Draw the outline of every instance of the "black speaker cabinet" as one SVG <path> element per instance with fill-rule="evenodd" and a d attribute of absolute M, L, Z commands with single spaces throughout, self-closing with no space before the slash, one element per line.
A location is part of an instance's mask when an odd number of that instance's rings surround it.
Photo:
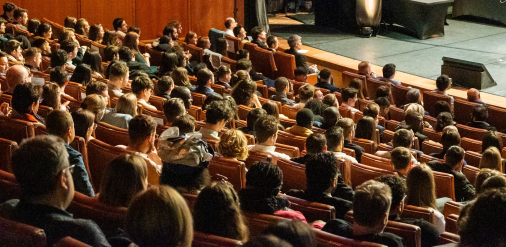
<path fill-rule="evenodd" d="M 483 64 L 474 62 L 451 58 L 447 57 L 443 57 L 443 64 L 441 68 L 441 74 L 445 74 L 452 78 L 454 84 L 458 85 L 465 88 L 475 88 L 479 90 L 485 89 L 493 86 L 498 85 L 491 76 L 486 68 Z"/>

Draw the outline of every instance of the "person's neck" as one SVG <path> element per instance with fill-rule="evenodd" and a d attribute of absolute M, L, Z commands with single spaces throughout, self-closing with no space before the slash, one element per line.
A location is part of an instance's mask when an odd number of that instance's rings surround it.
<path fill-rule="evenodd" d="M 374 234 L 380 233 L 383 231 L 379 231 L 375 228 L 368 227 L 360 225 L 356 223 L 354 223 L 353 226 L 353 234 L 354 236 L 358 236 Z"/>
<path fill-rule="evenodd" d="M 132 144 L 128 146 L 128 148 L 134 151 L 140 152 L 145 154 L 149 151 L 149 147 L 148 144 L 140 143 L 142 144 Z"/>
<path fill-rule="evenodd" d="M 402 169 L 398 170 L 395 170 L 395 173 L 396 171 L 399 175 L 406 176 L 408 172 L 407 169 Z"/>
<path fill-rule="evenodd" d="M 145 97 L 144 94 L 138 94 L 140 95 L 136 95 L 137 99 L 146 101 L 147 103 L 149 100 L 149 98 Z"/>
<path fill-rule="evenodd" d="M 258 145 L 269 146 L 275 146 L 275 143 L 273 141 L 269 140 L 266 140 L 268 141 L 262 143 L 258 143 Z"/>
<path fill-rule="evenodd" d="M 57 196 L 55 191 L 52 194 L 46 195 L 36 199 L 26 198 L 22 199 L 26 202 L 31 204 L 35 204 L 48 206 L 60 209 L 61 210 L 65 211 L 68 206 L 65 202 L 66 201 L 59 199 L 63 197 Z"/>
<path fill-rule="evenodd" d="M 213 130 L 218 132 L 222 130 L 222 127 L 217 124 L 204 123 L 206 124 L 202 127 Z"/>
<path fill-rule="evenodd" d="M 120 89 L 122 84 L 122 80 L 120 79 L 116 79 L 117 78 L 113 79 L 109 79 L 109 84 L 113 86 L 113 89 Z"/>
<path fill-rule="evenodd" d="M 32 68 L 37 69 L 38 67 L 34 62 L 30 61 L 25 61 L 25 65 L 28 65 Z"/>

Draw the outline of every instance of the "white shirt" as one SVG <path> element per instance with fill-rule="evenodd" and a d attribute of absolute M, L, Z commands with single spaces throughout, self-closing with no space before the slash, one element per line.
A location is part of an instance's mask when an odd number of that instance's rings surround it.
<path fill-rule="evenodd" d="M 235 37 L 234 32 L 233 34 L 233 30 L 229 29 L 227 29 L 225 30 L 226 34 L 227 34 L 231 36 Z"/>
<path fill-rule="evenodd" d="M 257 144 L 255 145 L 249 145 L 248 148 L 249 151 L 260 152 L 267 153 L 271 155 L 272 157 L 272 162 L 273 164 L 277 164 L 277 160 L 280 159 L 284 159 L 289 160 L 292 158 L 287 155 L 283 153 L 280 153 L 275 151 L 276 147 L 274 146 L 268 146 Z"/>
<path fill-rule="evenodd" d="M 391 152 L 387 151 L 377 151 L 374 155 L 379 157 L 391 159 Z M 411 159 L 412 165 L 418 165 L 420 164 L 417 159 L 412 155 L 414 154 L 410 155 L 413 157 Z"/>
<path fill-rule="evenodd" d="M 202 135 L 202 139 L 208 139 L 215 140 L 219 141 L 220 140 L 219 133 L 217 131 L 203 127 L 201 127 L 199 131 Z"/>
<path fill-rule="evenodd" d="M 341 152 L 331 152 L 337 157 L 335 158 L 341 159 L 345 159 L 343 160 L 348 161 L 352 163 L 358 163 L 358 162 L 354 157 L 350 156 L 345 153 Z"/>
<path fill-rule="evenodd" d="M 433 210 L 434 211 L 433 220 L 432 218 L 433 225 L 437 228 L 439 233 L 441 233 L 445 232 L 445 222 L 444 215 L 440 212 L 439 211 L 432 208 L 429 208 L 429 210 Z"/>
<path fill-rule="evenodd" d="M 353 107 L 348 105 L 344 102 L 340 105 L 345 106 L 349 107 L 347 108 L 350 109 L 352 113 L 359 112 L 361 111 Z"/>

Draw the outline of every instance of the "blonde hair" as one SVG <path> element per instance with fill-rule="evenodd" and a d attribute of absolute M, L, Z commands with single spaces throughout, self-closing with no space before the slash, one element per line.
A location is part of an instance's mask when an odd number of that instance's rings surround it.
<path fill-rule="evenodd" d="M 499 171 L 499 172 L 504 173 L 504 171 L 502 163 L 502 159 L 500 151 L 495 147 L 488 147 L 483 153 L 480 161 L 479 166 L 480 169 L 484 168 L 488 168 Z"/>
<path fill-rule="evenodd" d="M 101 119 L 103 116 L 104 111 L 106 107 L 106 104 L 105 99 L 102 95 L 92 94 L 87 96 L 81 104 L 81 108 L 92 112 L 95 114 L 95 122 L 98 123 Z"/>
<path fill-rule="evenodd" d="M 411 111 L 416 112 L 423 116 L 425 112 L 424 108 L 420 104 L 414 103 L 410 103 L 404 107 L 404 112 L 405 116 Z"/>
<path fill-rule="evenodd" d="M 245 160 L 248 156 L 248 146 L 247 139 L 241 131 L 237 130 L 229 130 L 221 136 L 220 141 L 218 145 L 218 151 L 223 157 L 228 158 L 236 158 L 239 160 Z"/>
<path fill-rule="evenodd" d="M 131 240 L 139 246 L 159 246 L 190 247 L 193 239 L 193 219 L 190 211 L 184 199 L 177 191 L 170 187 L 162 185 L 163 186 L 153 186 L 133 199 L 129 206 L 126 217 L 125 231 Z"/>
<path fill-rule="evenodd" d="M 137 115 L 137 97 L 132 93 L 128 93 L 123 95 L 118 99 L 116 106 L 116 112 L 119 113 L 128 114 L 134 117 Z"/>
<path fill-rule="evenodd" d="M 436 201 L 435 187 L 435 183 L 432 172 L 431 168 L 425 164 L 421 164 L 412 168 L 408 174 L 406 179 L 407 191 L 406 204 L 426 208 L 430 207 L 437 210 Z"/>
<path fill-rule="evenodd" d="M 182 67 L 178 67 L 173 71 L 171 76 L 174 82 L 174 85 L 179 86 L 183 86 L 190 87 L 192 86 L 188 77 L 188 74 L 186 69 Z"/>
<path fill-rule="evenodd" d="M 123 40 L 123 46 L 125 46 L 131 49 L 132 51 L 133 52 L 140 53 L 137 42 L 138 38 L 139 40 L 139 36 L 137 33 L 133 32 L 128 32 L 125 36 Z"/>

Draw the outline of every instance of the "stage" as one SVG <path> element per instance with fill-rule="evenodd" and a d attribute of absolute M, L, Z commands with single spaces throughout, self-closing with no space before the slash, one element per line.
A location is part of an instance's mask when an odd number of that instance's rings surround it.
<path fill-rule="evenodd" d="M 481 91 L 506 97 L 506 27 L 461 19 L 447 19 L 449 26 L 445 26 L 445 36 L 423 40 L 416 38 L 401 27 L 395 27 L 388 30 L 381 29 L 380 33 L 377 37 L 363 38 L 353 34 L 341 32 L 337 30 L 319 28 L 314 26 L 308 17 L 302 18 L 304 23 L 288 18 L 283 14 L 279 14 L 275 17 L 270 19 L 271 32 L 275 35 L 286 39 L 292 34 L 301 35 L 303 44 L 320 50 L 358 60 L 364 60 L 379 66 L 389 63 L 393 63 L 397 66 L 397 70 L 410 74 L 434 80 L 440 75 L 443 56 L 476 62 L 484 64 L 498 85 Z"/>

